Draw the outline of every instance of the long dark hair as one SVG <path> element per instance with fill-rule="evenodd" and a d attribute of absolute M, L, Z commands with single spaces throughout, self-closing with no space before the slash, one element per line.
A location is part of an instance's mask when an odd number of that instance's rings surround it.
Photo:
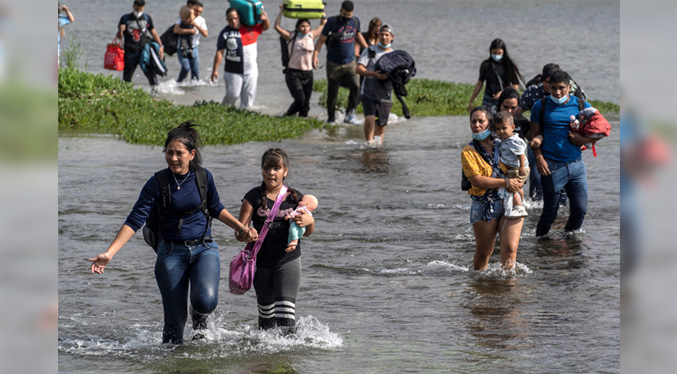
<path fill-rule="evenodd" d="M 525 85 L 525 81 L 517 66 L 511 58 L 508 52 L 507 46 L 503 40 L 499 38 L 492 40 L 490 45 L 489 52 L 494 49 L 503 49 L 503 58 L 501 62 L 504 64 L 508 81 L 513 84 L 517 84 L 523 86 Z M 493 61 L 490 56 L 488 61 Z"/>
<path fill-rule="evenodd" d="M 285 168 L 285 169 L 289 169 L 289 158 L 287 154 L 283 149 L 279 148 L 270 148 L 262 154 L 261 162 L 261 166 L 262 170 L 274 167 L 281 166 Z M 263 208 L 267 210 L 267 205 L 266 188 L 265 181 L 262 181 L 261 187 L 262 201 Z M 289 188 L 289 191 L 293 198 L 296 203 L 298 203 L 298 197 L 295 190 Z"/>
<path fill-rule="evenodd" d="M 382 24 L 381 18 L 375 17 L 369 22 L 367 33 L 368 38 L 373 38 L 374 40 L 378 40 L 378 36 L 379 30 Z"/>
<path fill-rule="evenodd" d="M 179 140 L 186 147 L 189 152 L 196 151 L 193 159 L 190 163 L 190 169 L 194 170 L 198 167 L 202 167 L 202 159 L 200 149 L 202 142 L 196 127 L 201 126 L 190 121 L 185 121 L 175 128 L 169 131 L 164 144 L 163 152 L 166 152 L 167 146 L 174 140 Z"/>
<path fill-rule="evenodd" d="M 498 111 L 502 111 L 501 106 L 503 102 L 504 101 L 508 99 L 517 99 L 517 105 L 519 106 L 521 105 L 521 101 L 520 97 L 519 92 L 512 87 L 505 87 L 498 99 L 498 105 L 497 107 Z"/>

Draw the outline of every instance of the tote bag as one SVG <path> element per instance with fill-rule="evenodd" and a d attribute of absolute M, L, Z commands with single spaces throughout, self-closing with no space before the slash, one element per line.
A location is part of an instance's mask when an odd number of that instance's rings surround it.
<path fill-rule="evenodd" d="M 275 203 L 271 209 L 256 242 L 247 244 L 246 248 L 233 258 L 230 264 L 229 286 L 230 292 L 237 295 L 241 295 L 247 292 L 252 287 L 256 268 L 256 257 L 261 246 L 268 232 L 269 225 L 274 219 L 287 191 L 287 187 L 283 185 L 277 198 Z"/>
<path fill-rule="evenodd" d="M 120 71 L 124 69 L 124 50 L 120 46 L 119 40 L 116 37 L 112 42 L 107 45 L 107 47 L 104 59 L 104 68 L 106 69 Z"/>

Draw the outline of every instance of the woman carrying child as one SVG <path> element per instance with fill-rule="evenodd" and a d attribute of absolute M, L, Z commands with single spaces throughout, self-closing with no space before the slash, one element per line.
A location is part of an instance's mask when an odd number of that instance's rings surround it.
<path fill-rule="evenodd" d="M 295 210 L 304 195 L 297 190 L 289 188 L 270 226 L 256 258 L 256 269 L 254 284 L 258 306 L 258 323 L 260 329 L 283 327 L 293 331 L 295 324 L 295 306 L 301 278 L 301 239 L 293 250 L 287 252 L 290 221 L 284 218 Z M 283 149 L 269 149 L 262 155 L 261 166 L 263 183 L 247 192 L 242 202 L 238 221 L 247 227 L 251 221 L 256 232 L 260 233 L 271 209 L 280 193 L 289 170 L 289 157 Z M 314 218 L 304 210 L 292 220 L 300 227 L 306 227 L 305 236 L 311 235 L 314 230 Z M 244 237 L 237 240 L 244 241 Z"/>
<path fill-rule="evenodd" d="M 473 141 L 464 148 L 461 154 L 463 172 L 472 185 L 468 192 L 472 199 L 470 214 L 470 221 L 473 226 L 476 243 L 476 250 L 473 261 L 474 270 L 483 270 L 487 268 L 490 257 L 494 250 L 496 235 L 500 233 L 500 244 L 501 264 L 506 269 L 512 269 L 516 262 L 516 255 L 524 219 L 520 218 L 507 220 L 504 214 L 503 199 L 498 193 L 499 188 L 505 188 L 510 194 L 518 191 L 523 184 L 518 178 L 505 178 L 503 172 L 499 167 L 499 143 L 491 135 L 491 128 L 493 124 L 491 109 L 481 106 L 473 109 L 470 114 L 470 125 Z"/>

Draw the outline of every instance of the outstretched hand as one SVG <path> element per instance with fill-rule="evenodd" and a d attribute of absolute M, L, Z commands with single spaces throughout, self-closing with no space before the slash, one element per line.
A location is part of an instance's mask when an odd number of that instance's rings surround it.
<path fill-rule="evenodd" d="M 108 263 L 109 263 L 112 258 L 111 256 L 105 253 L 102 253 L 97 256 L 94 258 L 87 259 L 92 262 L 91 266 L 90 268 L 92 273 L 101 274 L 104 272 L 104 269 Z"/>

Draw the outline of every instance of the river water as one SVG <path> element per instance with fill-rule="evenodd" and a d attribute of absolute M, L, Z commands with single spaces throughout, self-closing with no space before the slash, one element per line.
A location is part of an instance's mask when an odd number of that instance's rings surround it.
<path fill-rule="evenodd" d="M 290 338 L 256 330 L 256 304 L 253 291 L 240 297 L 227 293 L 227 273 L 223 271 L 219 307 L 210 319 L 207 340 L 171 347 L 161 345 L 162 305 L 153 274 L 154 253 L 137 234 L 100 276 L 89 274 L 87 258 L 104 251 L 131 208 L 144 182 L 153 172 L 165 166 L 161 148 L 127 144 L 107 135 L 59 136 L 59 371 L 65 373 L 238 373 L 294 372 L 391 373 L 505 372 L 620 372 L 619 258 L 619 163 L 618 118 L 610 118 L 614 131 L 598 145 L 598 158 L 586 151 L 590 200 L 583 232 L 570 236 L 561 235 L 568 209 L 561 211 L 551 241 L 539 241 L 533 236 L 541 208 L 530 203 L 518 254 L 516 272 L 505 273 L 498 268 L 498 256 L 493 256 L 488 272 L 471 271 L 475 240 L 468 220 L 470 199 L 460 189 L 460 152 L 470 135 L 466 117 L 414 117 L 410 120 L 395 119 L 388 129 L 383 149 L 365 149 L 360 126 L 311 131 L 301 138 L 275 143 L 251 143 L 229 146 L 207 146 L 203 151 L 205 166 L 213 172 L 223 204 L 236 215 L 243 195 L 260 181 L 259 156 L 270 146 L 282 147 L 292 155 L 288 185 L 319 197 L 315 234 L 304 241 L 303 276 L 297 307 L 299 332 Z M 544 3 L 533 1 L 476 2 L 470 1 L 360 1 L 356 13 L 366 25 L 372 14 L 395 23 L 397 47 L 409 50 L 417 60 L 420 77 L 472 83 L 491 39 L 498 36 L 507 41 L 511 53 L 527 77 L 535 75 L 544 63 L 555 61 L 571 72 L 591 98 L 619 102 L 619 42 L 618 3 L 613 1 Z M 111 39 L 119 16 L 130 8 L 132 2 L 72 1 L 68 4 L 77 18 L 66 32 L 82 39 L 89 71 L 98 71 L 106 40 Z M 259 110 L 271 113 L 282 111 L 290 102 L 279 70 L 278 43 L 272 32 L 261 37 Z M 165 97 L 180 103 L 203 99 L 221 100 L 223 84 L 176 87 L 164 82 Z M 214 231 L 221 249 L 223 270 L 241 246 L 220 223 Z M 181 1 L 164 1 L 165 12 L 150 1 L 146 8 L 163 30 L 175 15 Z M 207 5 L 205 16 L 214 36 L 224 24 L 225 2 Z M 212 59 L 212 35 L 201 46 L 204 78 Z M 143 75 L 134 82 L 146 88 Z M 537 52 L 554 43 L 556 50 Z M 316 116 L 324 113 L 318 106 L 313 107 Z M 272 18 L 278 10 L 268 5 Z M 266 56 L 266 45 L 276 51 Z"/>

